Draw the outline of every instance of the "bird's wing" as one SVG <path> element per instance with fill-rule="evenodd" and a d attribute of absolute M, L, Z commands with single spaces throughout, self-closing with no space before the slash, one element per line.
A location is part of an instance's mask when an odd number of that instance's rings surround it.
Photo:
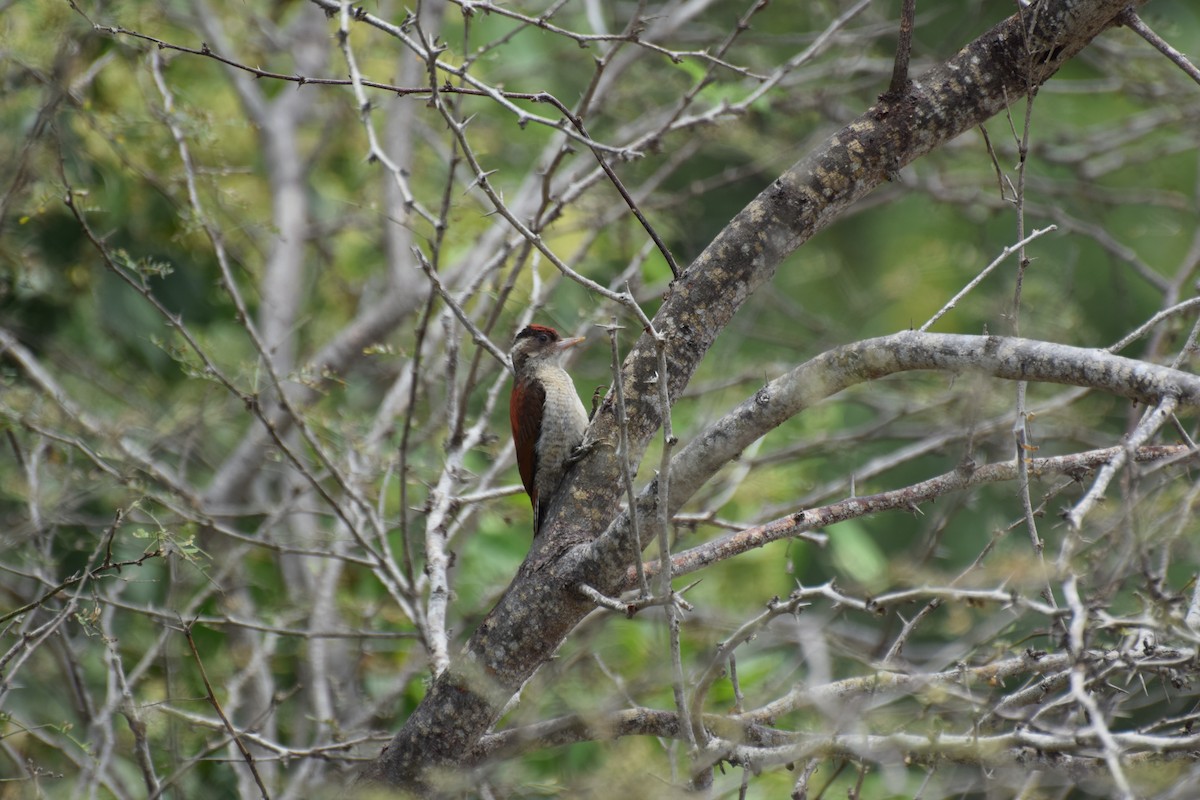
<path fill-rule="evenodd" d="M 513 388 L 510 398 L 510 418 L 518 467 L 525 490 L 530 496 L 535 512 L 537 508 L 537 500 L 535 482 L 536 474 L 536 449 L 538 433 L 540 432 L 545 401 L 545 389 L 536 383 L 516 383 Z"/>

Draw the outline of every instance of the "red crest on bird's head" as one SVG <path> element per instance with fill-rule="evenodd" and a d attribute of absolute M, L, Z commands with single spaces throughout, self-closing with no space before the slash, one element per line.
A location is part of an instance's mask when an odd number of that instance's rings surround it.
<path fill-rule="evenodd" d="M 520 331 L 515 337 L 515 341 L 527 338 L 536 338 L 543 341 L 555 341 L 561 338 L 558 332 L 553 328 L 546 326 L 535 324 L 531 324 Z"/>
<path fill-rule="evenodd" d="M 563 338 L 556 330 L 547 326 L 533 324 L 525 327 L 517 334 L 510 352 L 514 370 L 519 373 L 525 368 L 548 362 L 555 363 L 562 352 L 584 341 L 584 337 Z"/>

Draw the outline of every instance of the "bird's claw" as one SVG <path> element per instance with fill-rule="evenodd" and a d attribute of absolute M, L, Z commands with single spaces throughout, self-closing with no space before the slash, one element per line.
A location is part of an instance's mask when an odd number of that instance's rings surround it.
<path fill-rule="evenodd" d="M 595 446 L 595 442 L 584 442 L 575 448 L 568 456 L 567 462 L 570 466 L 582 460 L 594 450 Z"/>
<path fill-rule="evenodd" d="M 591 410 L 589 414 L 589 421 L 594 418 L 596 413 L 604 396 L 610 387 L 602 385 L 595 388 L 591 400 Z"/>

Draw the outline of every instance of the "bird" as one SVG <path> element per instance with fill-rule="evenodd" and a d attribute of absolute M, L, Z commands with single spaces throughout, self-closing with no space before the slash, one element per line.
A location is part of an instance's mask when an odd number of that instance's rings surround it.
<path fill-rule="evenodd" d="M 510 419 L 519 474 L 532 503 L 534 536 L 538 535 L 550 504 L 561 483 L 566 471 L 583 442 L 589 418 L 569 374 L 559 364 L 561 354 L 583 341 L 585 337 L 564 338 L 553 328 L 531 323 L 517 334 L 510 353 L 515 378 L 510 398 Z"/>

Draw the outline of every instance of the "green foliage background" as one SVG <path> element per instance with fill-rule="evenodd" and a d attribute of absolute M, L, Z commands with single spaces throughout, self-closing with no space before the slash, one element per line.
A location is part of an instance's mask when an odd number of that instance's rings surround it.
<path fill-rule="evenodd" d="M 142 561 L 91 582 L 121 582 L 120 605 L 87 586 L 53 644 L 30 653 L 0 711 L 0 774 L 26 777 L 0 786 L 0 797 L 65 797 L 101 758 L 120 762 L 101 796 L 135 796 L 139 780 L 129 729 L 91 730 L 89 703 L 112 700 L 110 660 L 137 671 L 153 760 L 177 797 L 232 796 L 239 788 L 220 734 L 156 706 L 208 715 L 198 661 L 221 696 L 254 655 L 228 625 L 196 623 L 194 660 L 180 631 L 192 617 L 233 619 L 228 581 L 248 590 L 260 623 L 282 630 L 304 627 L 278 552 L 216 536 L 163 500 L 164 488 L 122 454 L 117 441 L 133 441 L 200 491 L 255 421 L 142 296 L 108 269 L 63 200 L 68 191 L 120 266 L 184 323 L 221 369 L 250 395 L 270 386 L 221 278 L 205 222 L 219 229 L 252 315 L 275 230 L 261 137 L 242 109 L 226 65 L 90 26 L 117 26 L 188 48 L 201 46 L 193 14 L 213 14 L 231 38 L 213 49 L 243 64 L 290 75 L 297 67 L 267 34 L 315 11 L 308 3 L 171 2 L 7 3 L 0 17 L 0 324 L 46 367 L 100 433 L 69 417 L 13 360 L 0 358 L 0 518 L 2 651 L 14 646 L 28 617 L 9 613 L 74 577 L 107 545 L 115 561 Z M 1200 106 L 1194 86 L 1127 30 L 1109 32 L 1040 92 L 1032 110 L 1026 227 L 1060 226 L 1032 246 L 1019 319 L 1021 336 L 1105 348 L 1153 315 L 1195 244 Z M 995 164 L 978 130 L 920 161 L 792 257 L 719 340 L 674 413 L 674 430 L 684 440 L 784 370 L 834 345 L 920 325 L 1017 236 L 1013 205 L 1002 198 L 995 167 L 1012 177 L 1017 155 L 1009 119 L 988 123 Z M 784 425 L 727 470 L 752 472 L 723 502 L 724 476 L 689 507 L 735 521 L 763 520 L 849 494 L 893 489 L 955 468 L 970 443 L 978 461 L 1011 459 L 1012 386 L 983 380 L 908 376 L 862 386 Z M 682 264 L 785 167 L 873 102 L 890 74 L 895 7 L 875 3 L 847 36 L 739 115 L 667 136 L 616 169 L 631 188 L 663 176 L 640 204 Z M 869 517 L 830 528 L 831 544 L 777 543 L 706 571 L 688 598 L 698 609 L 684 635 L 690 665 L 772 597 L 829 580 L 860 595 L 952 581 L 991 538 L 1021 517 L 1009 485 L 937 502 L 922 515 Z M 311 356 L 374 296 L 386 271 L 384 172 L 373 160 L 350 88 L 261 79 L 254 84 L 270 98 L 297 91 L 316 94 L 315 110 L 299 128 L 311 212 L 297 350 Z M 304 700 L 308 639 L 274 636 L 264 652 L 279 691 L 271 735 L 298 744 L 315 730 L 352 743 L 322 779 L 334 781 L 381 745 L 419 700 L 430 674 L 415 628 L 366 566 L 348 562 L 337 584 L 337 609 L 356 668 L 346 692 L 374 711 L 360 719 L 312 720 Z M 664 629 L 650 613 L 632 621 L 591 617 L 531 684 L 507 724 L 639 705 L 672 707 Z M 600 48 L 450 4 L 445 12 L 443 58 L 508 91 L 550 92 L 570 106 L 588 87 Z M 642 796 L 671 776 L 659 742 L 636 738 L 546 750 L 504 764 L 492 779 L 513 796 Z M 528 550 L 528 501 L 514 493 L 479 505 L 455 550 L 451 648 L 461 643 L 502 592 Z M 461 165 L 448 191 L 446 127 L 420 94 L 402 97 L 372 91 L 374 120 L 395 112 L 417 116 L 411 188 L 431 208 L 450 202 L 439 267 L 451 274 L 495 221 Z M 327 383 L 304 417 L 324 447 L 345 462 L 357 452 L 388 389 L 409 366 L 418 342 L 416 315 L 373 345 L 360 367 Z M 703 61 L 644 54 L 586 124 L 597 142 L 623 142 L 641 117 L 696 89 L 695 113 L 740 100 L 755 84 L 722 69 L 708 85 Z M 415 398 L 404 508 L 394 472 L 404 421 L 396 420 L 370 489 L 402 553 L 404 528 L 419 542 L 425 505 L 445 459 L 448 388 L 430 379 Z M 544 234 L 549 247 L 605 286 L 620 276 L 647 239 L 609 185 L 587 190 Z M 510 257 L 464 305 L 483 315 L 512 274 L 515 287 L 489 331 L 503 349 L 532 294 L 531 268 L 549 285 L 538 318 L 566 330 L 606 321 L 613 310 L 587 289 Z M 516 193 L 557 131 L 526 124 L 484 97 L 457 97 L 475 151 L 501 193 Z M 840 3 L 770 4 L 726 58 L 764 75 L 805 47 L 841 8 Z M 1096 395 L 1036 418 L 1039 456 L 1116 443 L 1139 412 L 1121 401 Z M 1009 2 L 921 3 L 913 61 L 935 63 L 1012 11 Z M 830 658 L 836 675 L 864 674 L 900 625 L 825 604 L 805 612 L 815 626 L 837 626 L 844 640 Z M 802 677 L 795 638 L 804 627 L 765 634 L 738 657 L 739 677 L 752 705 Z M 994 273 L 935 328 L 939 331 L 1013 333 L 1014 266 Z M 956 606 L 939 612 L 911 641 L 908 656 L 919 663 L 997 620 L 997 608 Z M 1134 580 L 1121 585 L 1111 608 L 1129 612 L 1185 591 L 1199 562 L 1195 521 L 1182 523 L 1165 582 L 1149 600 Z M 975 582 L 1036 594 L 1029 541 L 1022 531 L 1003 537 Z M 716 47 L 745 9 L 716 2 L 664 45 L 679 51 Z M 161 57 L 208 220 L 197 219 L 150 64 Z M 405 54 L 384 34 L 358 25 L 353 41 L 363 75 L 388 82 Z M 1200 15 L 1185 3 L 1151 3 L 1146 18 L 1174 43 L 1200 42 Z M 1038 620 L 1018 619 L 978 640 L 980 650 L 1052 645 Z M 254 541 L 286 541 L 267 502 L 231 512 L 225 522 Z M 609 381 L 609 349 L 599 337 L 571 368 L 583 396 Z M 474 475 L 508 456 L 503 401 L 487 424 L 496 433 L 465 458 Z M 631 282 L 650 315 L 671 274 L 653 252 Z M 910 796 L 924 772 L 870 774 L 863 796 Z M 1127 355 L 1169 361 L 1192 322 L 1171 319 L 1151 350 L 1135 343 Z M 865 467 L 945 428 L 962 435 L 876 473 Z M 501 367 L 485 354 L 464 405 L 473 421 Z M 948 725 L 911 704 L 885 711 L 897 728 Z M 752 796 L 785 795 L 796 776 L 782 771 L 755 779 Z M 719 528 L 699 521 L 676 528 L 680 548 L 715 536 Z M 553 19 L 569 30 L 588 29 L 583 4 L 568 4 Z M 1081 491 L 1069 488 L 1046 511 L 1048 554 L 1058 547 L 1053 514 Z M 309 508 L 328 547 L 338 532 L 329 508 Z M 435 227 L 410 216 L 413 241 L 428 253 Z M 278 451 L 262 466 L 268 486 L 289 471 Z M 468 335 L 456 328 L 462 373 L 478 354 Z M 329 21 L 330 77 L 346 73 Z M 399 22 L 405 10 L 385 1 L 367 11 Z M 1156 523 L 1148 517 L 1138 534 L 1151 558 Z M 851 768 L 828 788 L 839 796 L 858 779 Z M 735 702 L 729 682 L 719 683 L 712 707 Z M 638 475 L 644 482 L 659 462 L 652 448 Z M 1033 406 L 1063 391 L 1031 387 Z M 623 318 L 622 347 L 631 344 L 637 323 Z M 162 636 L 170 640 L 149 664 L 139 662 Z M 320 379 L 297 369 L 288 379 L 302 385 Z M 821 722 L 817 714 L 790 721 L 801 730 Z M 74 583 L 44 601 L 60 608 Z M 554 116 L 544 104 L 522 103 L 530 113 Z M 736 794 L 736 774 L 719 785 Z"/>

